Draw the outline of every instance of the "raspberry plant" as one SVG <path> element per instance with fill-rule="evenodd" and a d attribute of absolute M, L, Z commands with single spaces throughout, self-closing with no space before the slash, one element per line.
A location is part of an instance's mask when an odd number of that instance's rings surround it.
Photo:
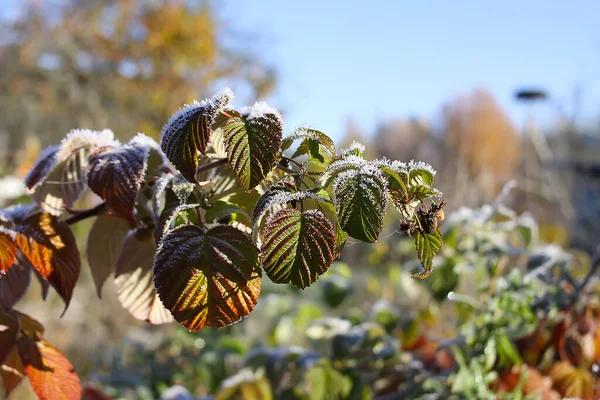
<path fill-rule="evenodd" d="M 163 127 L 160 144 L 140 133 L 125 145 L 116 141 L 111 131 L 72 130 L 59 145 L 44 150 L 24 181 L 35 203 L 6 208 L 0 214 L 0 283 L 12 292 L 2 295 L 0 361 L 5 388 L 10 392 L 25 374 L 41 398 L 79 398 L 79 382 L 69 362 L 43 338 L 43 326 L 11 308 L 22 293 L 20 283 L 34 271 L 45 287 L 52 286 L 64 300 L 66 311 L 81 269 L 80 255 L 70 226 L 87 218 L 96 217 L 88 237 L 88 261 L 99 297 L 104 283 L 113 272 L 120 302 L 136 318 L 157 324 L 174 320 L 193 332 L 206 326 L 223 327 L 248 316 L 258 301 L 263 271 L 274 283 L 291 284 L 303 290 L 315 282 L 341 253 L 348 236 L 366 242 L 377 242 L 390 201 L 401 215 L 400 229 L 414 240 L 423 271 L 412 276 L 421 279 L 431 273 L 432 261 L 443 243 L 437 221 L 443 218 L 441 195 L 433 186 L 435 171 L 426 163 L 383 160 L 368 161 L 363 158 L 364 146 L 355 143 L 338 154 L 333 141 L 324 133 L 302 126 L 283 139 L 283 121 L 279 112 L 263 103 L 239 110 L 231 105 L 233 94 L 226 89 L 209 99 L 182 107 Z M 104 201 L 88 210 L 74 209 L 77 201 L 88 188 Z"/>

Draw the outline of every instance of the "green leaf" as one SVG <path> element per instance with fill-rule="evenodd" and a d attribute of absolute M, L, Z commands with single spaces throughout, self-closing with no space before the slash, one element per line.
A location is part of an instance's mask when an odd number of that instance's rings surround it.
<path fill-rule="evenodd" d="M 348 156 L 350 157 L 345 157 L 338 160 L 329 165 L 326 171 L 321 174 L 318 181 L 319 186 L 325 189 L 329 187 L 335 180 L 338 176 L 345 172 L 347 172 L 359 170 L 369 164 L 364 160 L 356 156 Z"/>
<path fill-rule="evenodd" d="M 162 241 L 155 258 L 154 269 L 154 282 L 161 300 L 180 324 L 192 331 L 196 331 L 205 326 L 220 327 L 236 322 L 249 314 L 256 304 L 260 291 L 261 272 L 258 266 L 256 249 L 247 235 L 233 227 L 225 225 L 217 226 L 205 232 L 196 226 L 185 225 L 177 228 L 167 234 Z"/>
<path fill-rule="evenodd" d="M 316 195 L 324 199 L 325 200 L 319 201 L 319 207 L 323 212 L 329 219 L 329 220 L 334 222 L 335 226 L 336 248 L 336 258 L 340 255 L 346 242 L 347 238 L 347 234 L 342 228 L 337 215 L 334 204 L 331 200 L 329 194 L 324 189 L 320 188 L 315 191 Z"/>
<path fill-rule="evenodd" d="M 223 381 L 219 390 L 214 400 L 235 400 L 239 399 L 250 400 L 272 400 L 273 396 L 270 383 L 260 372 L 254 372 L 249 369 L 243 369 L 236 374 Z"/>
<path fill-rule="evenodd" d="M 250 221 L 250 217 L 240 208 L 234 204 L 222 201 L 218 201 L 213 204 L 206 210 L 205 219 L 206 223 L 211 223 L 217 221 L 221 219 L 239 214 L 243 215 L 246 220 Z"/>
<path fill-rule="evenodd" d="M 290 283 L 301 289 L 308 287 L 330 268 L 336 254 L 336 241 L 332 225 L 328 218 L 320 211 L 314 210 L 301 211 L 293 209 L 282 209 L 271 216 L 266 225 L 260 257 L 263 268 L 271 280 L 276 283 Z"/>
<path fill-rule="evenodd" d="M 422 162 L 416 162 L 412 161 L 405 166 L 409 175 L 409 182 L 413 185 L 432 185 L 434 181 L 434 177 L 436 173 L 430 165 L 426 163 Z"/>
<path fill-rule="evenodd" d="M 299 191 L 292 184 L 280 183 L 273 186 L 260 197 L 253 211 L 252 235 L 254 243 L 260 247 L 260 233 L 263 227 L 263 220 L 266 215 L 273 210 L 281 208 L 287 204 L 294 204 L 301 201 L 308 200 L 314 200 L 318 202 L 322 201 L 326 202 L 330 199 L 318 195 L 311 191 Z"/>
<path fill-rule="evenodd" d="M 260 183 L 274 167 L 280 150 L 283 125 L 280 113 L 262 103 L 258 103 L 247 112 L 239 116 L 234 116 L 226 121 L 223 130 L 229 164 L 236 174 L 241 186 L 246 190 L 250 190 Z"/>
<path fill-rule="evenodd" d="M 352 237 L 367 242 L 376 242 L 381 232 L 388 199 L 387 183 L 378 169 L 370 164 L 359 170 L 353 170 L 338 176 L 335 181 L 333 190 L 334 194 L 336 209 L 342 228 Z"/>
<path fill-rule="evenodd" d="M 221 108 L 226 107 L 234 95 L 230 90 L 225 90 L 200 103 L 196 102 L 184 107 L 172 116 L 162 129 L 161 138 L 161 147 L 167 157 L 189 182 L 197 183 L 196 174 L 199 161 L 199 153 L 206 154 L 206 148 L 210 138 L 213 123 Z"/>
<path fill-rule="evenodd" d="M 299 127 L 289 136 L 284 139 L 282 143 L 282 151 L 287 150 L 295 140 L 299 139 L 303 139 L 303 142 L 307 140 L 311 140 L 316 142 L 324 147 L 332 157 L 336 157 L 336 152 L 335 145 L 333 141 L 330 137 L 323 133 L 315 129 L 307 127 Z"/>
<path fill-rule="evenodd" d="M 432 270 L 433 259 L 440 249 L 442 245 L 442 236 L 439 228 L 432 234 L 418 231 L 414 234 L 415 238 L 415 243 L 418 257 L 422 264 L 424 271 L 412 275 L 413 278 L 418 279 L 422 279 L 428 276 Z"/>
<path fill-rule="evenodd" d="M 345 399 L 348 396 L 352 388 L 352 382 L 350 378 L 345 376 L 330 365 L 328 361 L 323 361 L 311 367 L 306 373 L 304 384 L 308 397 L 312 400 Z"/>

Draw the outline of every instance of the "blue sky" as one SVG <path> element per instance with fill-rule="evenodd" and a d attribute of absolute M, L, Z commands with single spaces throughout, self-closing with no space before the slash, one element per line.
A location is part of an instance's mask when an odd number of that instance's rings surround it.
<path fill-rule="evenodd" d="M 236 27 L 257 34 L 260 39 L 253 44 L 280 70 L 279 88 L 270 103 L 283 109 L 287 128 L 306 122 L 338 139 L 350 117 L 368 132 L 373 129 L 379 120 L 400 116 L 422 116 L 434 118 L 443 104 L 457 94 L 478 87 L 488 87 L 518 127 L 522 125 L 527 111 L 512 98 L 515 88 L 525 85 L 542 87 L 567 108 L 573 107 L 573 93 L 576 86 L 581 85 L 582 114 L 587 120 L 600 115 L 600 1 L 516 0 L 493 1 L 427 0 L 404 1 L 362 0 L 337 1 L 229 0 L 222 11 L 225 18 L 234 19 Z M 553 120 L 550 106 L 537 106 L 535 112 L 543 122 Z"/>

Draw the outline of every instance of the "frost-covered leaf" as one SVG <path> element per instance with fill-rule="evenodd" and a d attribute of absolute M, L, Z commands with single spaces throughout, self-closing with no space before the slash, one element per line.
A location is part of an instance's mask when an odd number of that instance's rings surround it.
<path fill-rule="evenodd" d="M 339 157 L 343 159 L 344 158 L 348 158 L 352 156 L 360 158 L 362 158 L 364 154 L 365 148 L 365 146 L 359 142 L 353 141 L 351 145 L 347 148 L 342 150 L 339 154 Z"/>
<path fill-rule="evenodd" d="M 118 298 L 122 305 L 126 309 L 136 318 L 154 324 L 173 322 L 173 318 L 168 310 L 164 307 L 157 294 L 153 282 L 152 268 L 157 247 L 151 229 L 137 229 L 131 231 L 124 240 L 116 263 L 115 280 Z"/>
<path fill-rule="evenodd" d="M 405 165 L 407 172 L 409 175 L 409 181 L 411 185 L 423 185 L 421 184 L 429 185 L 433 184 L 436 171 L 428 164 L 424 162 L 418 162 L 412 161 Z"/>
<path fill-rule="evenodd" d="M 167 157 L 189 182 L 195 182 L 199 159 L 199 153 L 206 154 L 206 148 L 210 138 L 213 123 L 220 109 L 227 106 L 234 96 L 230 89 L 225 89 L 209 99 L 185 106 L 171 117 L 162 130 L 161 137 L 161 146 Z"/>
<path fill-rule="evenodd" d="M 162 241 L 155 258 L 154 269 L 154 282 L 162 302 L 171 312 L 177 321 L 189 330 L 196 331 L 205 326 L 220 327 L 233 323 L 248 315 L 256 304 L 260 291 L 260 270 L 257 264 L 257 251 L 248 236 L 236 228 L 225 225 L 219 225 L 206 232 L 195 226 L 185 225 L 177 228 L 167 234 Z"/>
<path fill-rule="evenodd" d="M 336 152 L 335 145 L 333 141 L 330 137 L 323 133 L 315 129 L 307 127 L 299 127 L 290 135 L 286 137 L 283 141 L 281 146 L 283 151 L 287 150 L 295 140 L 302 139 L 303 142 L 309 140 L 315 141 L 319 144 L 323 146 L 329 153 L 331 157 L 336 157 Z"/>
<path fill-rule="evenodd" d="M 432 272 L 433 259 L 440 249 L 442 245 L 442 236 L 439 228 L 432 234 L 429 233 L 418 231 L 414 234 L 417 253 L 417 255 L 422 264 L 424 271 L 412 275 L 413 278 L 418 279 L 422 279 L 428 276 Z"/>
<path fill-rule="evenodd" d="M 4 275 L 0 275 L 0 305 L 4 306 L 11 309 L 17 301 L 23 297 L 29 287 L 31 280 L 31 265 L 25 260 L 17 260 L 25 257 L 20 253 L 16 262 Z"/>
<path fill-rule="evenodd" d="M 261 196 L 256 205 L 253 211 L 252 226 L 252 235 L 254 243 L 260 248 L 260 232 L 262 228 L 264 218 L 268 213 L 284 207 L 288 203 L 292 205 L 304 200 L 314 200 L 318 202 L 329 202 L 328 196 L 322 197 L 310 191 L 298 191 L 293 185 L 281 183 L 275 185 Z"/>
<path fill-rule="evenodd" d="M 89 233 L 87 241 L 87 257 L 88 261 L 98 296 L 100 298 L 103 285 L 107 278 L 114 272 L 116 264 L 122 245 L 122 243 L 130 229 L 130 224 L 122 218 L 106 215 L 100 215 L 96 219 Z"/>
<path fill-rule="evenodd" d="M 301 143 L 291 157 L 296 158 L 305 155 L 309 155 L 309 161 L 319 166 L 327 167 L 333 160 L 336 156 L 336 152 L 334 142 L 325 134 L 317 130 L 306 127 L 299 127 L 292 134 L 284 139 L 282 143 L 282 151 L 288 149 L 295 140 L 302 139 Z"/>
<path fill-rule="evenodd" d="M 290 283 L 301 289 L 308 287 L 330 268 L 336 254 L 336 240 L 332 224 L 322 212 L 317 210 L 308 210 L 303 212 L 293 209 L 282 209 L 269 217 L 265 227 L 260 257 L 262 266 L 269 278 L 276 283 Z"/>
<path fill-rule="evenodd" d="M 361 169 L 368 165 L 368 162 L 358 156 L 350 155 L 350 156 L 339 159 L 328 166 L 327 170 L 320 175 L 318 182 L 319 186 L 323 188 L 328 188 L 335 180 L 337 176 L 345 172 L 356 171 Z"/>
<path fill-rule="evenodd" d="M 65 312 L 72 297 L 74 287 L 79 276 L 81 265 L 80 256 L 74 236 L 68 225 L 47 213 L 38 213 L 28 217 L 13 228 L 16 233 L 15 240 L 19 248 L 32 265 L 56 290 L 65 302 Z"/>
<path fill-rule="evenodd" d="M 367 165 L 360 170 L 351 170 L 338 175 L 335 181 L 333 190 L 334 194 L 336 209 L 341 226 L 351 237 L 367 242 L 376 242 L 381 232 L 388 200 L 387 183 L 379 169 L 371 165 Z"/>
<path fill-rule="evenodd" d="M 40 399 L 50 399 L 81 400 L 81 387 L 79 378 L 72 365 L 66 357 L 56 348 L 44 340 L 36 341 L 27 340 L 25 343 L 19 342 L 19 354 L 23 363 L 25 373 L 29 380 L 34 391 Z"/>
<path fill-rule="evenodd" d="M 250 190 L 260 183 L 274 167 L 279 154 L 282 136 L 283 122 L 279 112 L 263 103 L 256 103 L 251 109 L 239 116 L 233 116 L 226 121 L 223 130 L 229 164 L 236 174 L 241 186 L 246 190 Z"/>
<path fill-rule="evenodd" d="M 0 307 L 0 366 L 3 364 L 10 352 L 17 343 L 17 337 L 19 330 L 19 323 L 15 316 L 8 312 L 2 307 Z"/>
<path fill-rule="evenodd" d="M 87 181 L 88 155 L 98 147 L 118 145 L 111 131 L 72 130 L 62 141 L 60 145 L 47 148 L 40 156 L 36 163 L 25 179 L 26 188 L 43 210 L 57 216 L 61 214 L 65 206 L 72 207 L 87 187 Z"/>
<path fill-rule="evenodd" d="M 46 147 L 39 155 L 38 158 L 33 166 L 26 176 L 25 175 L 24 183 L 27 189 L 31 190 L 43 181 L 53 168 L 56 163 L 56 156 L 59 149 L 58 145 Z"/>
<path fill-rule="evenodd" d="M 0 273 L 5 273 L 11 268 L 14 263 L 16 259 L 17 253 L 17 249 L 16 244 L 14 238 L 14 233 L 1 227 L 0 228 Z"/>
<path fill-rule="evenodd" d="M 92 191 L 105 200 L 109 208 L 134 223 L 133 212 L 135 201 L 143 179 L 147 165 L 147 159 L 150 151 L 149 147 L 134 140 L 128 144 L 117 147 L 104 147 L 97 150 L 89 156 L 89 165 L 88 184 Z"/>

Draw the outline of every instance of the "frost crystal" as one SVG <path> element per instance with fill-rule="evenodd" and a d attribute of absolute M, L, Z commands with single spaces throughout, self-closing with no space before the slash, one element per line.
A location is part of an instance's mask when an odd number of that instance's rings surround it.
<path fill-rule="evenodd" d="M 358 142 L 354 141 L 353 141 L 351 145 L 347 148 L 341 151 L 340 154 L 341 157 L 351 156 L 352 155 L 356 156 L 360 154 L 361 155 L 364 153 L 365 149 L 366 149 L 364 145 Z"/>
<path fill-rule="evenodd" d="M 59 162 L 64 160 L 70 156 L 75 150 L 88 145 L 91 151 L 97 148 L 109 146 L 118 146 L 119 142 L 114 139 L 114 134 L 111 130 L 107 129 L 100 131 L 96 131 L 85 129 L 72 129 L 61 142 L 60 148 L 56 156 L 56 160 Z"/>
<path fill-rule="evenodd" d="M 161 133 L 161 142 L 166 141 L 165 137 L 168 137 L 179 130 L 188 123 L 198 110 L 203 108 L 209 110 L 210 114 L 214 114 L 218 109 L 227 107 L 235 97 L 230 88 L 225 88 L 212 97 L 199 102 L 195 100 L 190 104 L 186 104 L 171 116 L 168 121 L 163 127 Z M 212 115 L 213 120 L 215 115 Z"/>
<path fill-rule="evenodd" d="M 268 115 L 273 115 L 278 121 L 281 127 L 283 124 L 283 118 L 278 110 L 268 105 L 264 102 L 257 102 L 248 110 L 249 112 L 247 119 L 249 120 L 260 119 L 264 118 Z"/>
<path fill-rule="evenodd" d="M 435 176 L 436 172 L 430 164 L 420 161 L 416 161 L 412 160 L 408 163 L 407 168 L 410 171 L 419 170 L 423 170 L 428 172 Z"/>
<path fill-rule="evenodd" d="M 294 140 L 302 138 L 318 140 L 320 139 L 316 131 L 306 124 L 295 129 L 292 133 L 285 137 L 286 140 Z"/>
<path fill-rule="evenodd" d="M 36 162 L 25 177 L 24 181 L 30 195 L 38 185 L 42 182 L 55 166 L 59 149 L 59 145 L 54 145 L 46 148 L 41 152 Z"/>

